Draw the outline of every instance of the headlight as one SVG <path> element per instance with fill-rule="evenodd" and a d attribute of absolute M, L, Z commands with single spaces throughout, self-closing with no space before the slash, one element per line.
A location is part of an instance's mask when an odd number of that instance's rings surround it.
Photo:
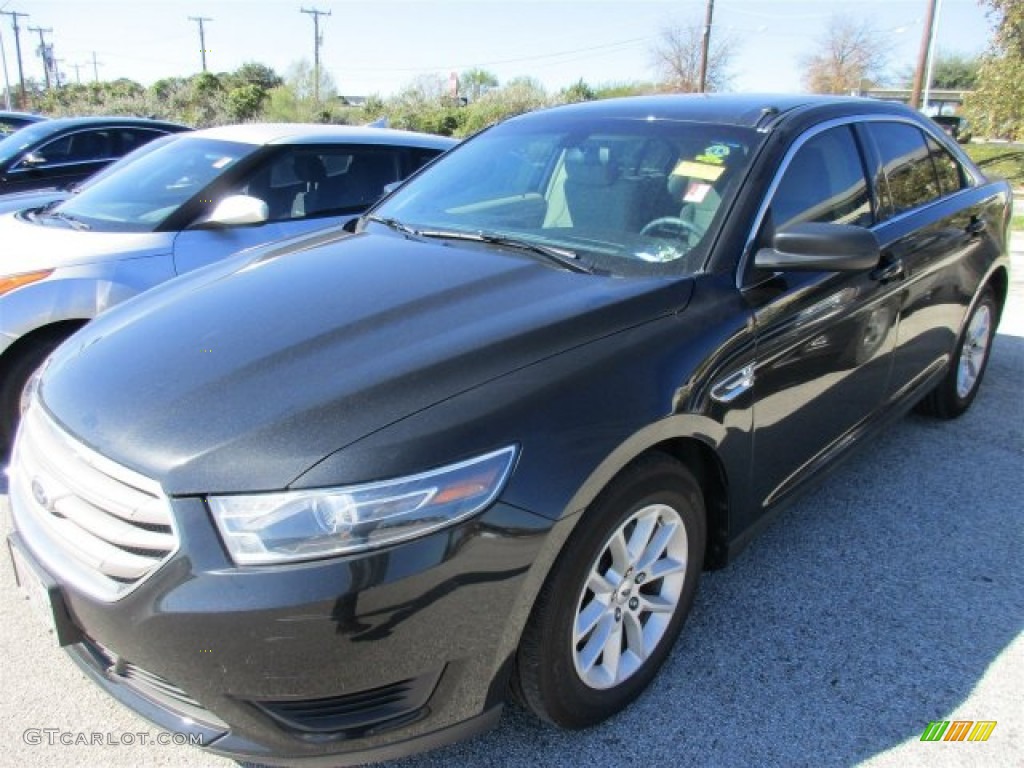
<path fill-rule="evenodd" d="M 220 496 L 207 498 L 212 515 L 233 561 L 243 566 L 300 561 L 353 553 L 380 547 L 415 538 L 456 523 L 484 509 L 498 496 L 512 467 L 517 450 L 512 446 L 469 460 L 413 476 L 355 486 L 243 496 Z"/>

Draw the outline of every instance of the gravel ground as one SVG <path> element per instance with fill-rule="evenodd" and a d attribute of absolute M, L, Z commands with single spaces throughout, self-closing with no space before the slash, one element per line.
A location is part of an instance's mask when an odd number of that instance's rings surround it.
<path fill-rule="evenodd" d="M 705 576 L 691 617 L 675 650 L 650 691 L 626 712 L 600 727 L 583 732 L 561 733 L 509 708 L 495 731 L 469 742 L 391 764 L 405 768 L 505 766 L 620 766 L 641 762 L 647 766 L 1001 766 L 1024 765 L 1024 581 L 1021 564 L 1024 541 L 1020 499 L 1024 493 L 1024 401 L 1020 384 L 1024 371 L 1024 236 L 1017 236 L 1013 296 L 997 336 L 986 380 L 971 412 L 956 422 L 942 423 L 911 415 L 846 462 L 819 489 L 786 512 L 729 568 Z M 224 766 L 233 764 L 188 747 L 156 745 L 159 731 L 96 690 L 56 646 L 18 596 L 9 567 L 0 566 L 0 655 L 6 660 L 0 673 L 0 766 Z M 991 739 L 983 743 L 925 743 L 918 740 L 929 720 L 997 720 Z M 26 729 L 52 729 L 126 743 L 99 746 L 48 744 L 48 733 Z M 0 496 L 3 533 L 9 525 L 5 496 Z"/>

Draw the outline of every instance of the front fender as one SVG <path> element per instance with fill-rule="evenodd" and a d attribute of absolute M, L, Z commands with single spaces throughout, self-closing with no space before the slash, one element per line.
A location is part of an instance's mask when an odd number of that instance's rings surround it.
<path fill-rule="evenodd" d="M 165 254 L 110 263 L 80 265 L 56 269 L 47 279 L 24 286 L 0 297 L 0 355 L 20 338 L 40 328 L 67 320 L 89 320 L 108 309 L 174 276 L 171 254 Z"/>

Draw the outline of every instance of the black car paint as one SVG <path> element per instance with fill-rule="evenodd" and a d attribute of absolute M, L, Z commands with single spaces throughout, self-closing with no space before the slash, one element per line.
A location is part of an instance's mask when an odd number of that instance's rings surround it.
<path fill-rule="evenodd" d="M 972 298 L 986 282 L 1005 292 L 1006 185 L 982 182 L 920 211 L 875 226 L 885 260 L 902 259 L 905 274 L 889 281 L 859 273 L 759 273 L 753 266 L 761 200 L 795 141 L 816 124 L 853 115 L 894 115 L 930 129 L 907 112 L 869 102 L 804 104 L 795 98 L 774 113 L 760 108 L 771 101 L 724 101 L 749 124 L 764 123 L 767 139 L 709 255 L 707 271 L 694 277 L 621 279 L 564 272 L 519 253 L 483 245 L 422 243 L 372 225 L 362 234 L 262 260 L 240 258 L 123 305 L 89 326 L 56 354 L 42 382 L 41 399 L 62 424 L 101 453 L 158 480 L 173 498 L 182 544 L 173 559 L 126 599 L 106 606 L 66 588 L 69 610 L 94 639 L 181 686 L 232 723 L 232 734 L 211 748 L 237 756 L 352 760 L 409 750 L 404 743 L 491 716 L 502 700 L 511 656 L 545 575 L 588 504 L 635 457 L 656 445 L 694 466 L 709 499 L 709 561 L 722 565 L 775 511 L 854 443 L 910 407 L 942 374 Z M 235 568 L 222 548 L 201 496 L 211 493 L 333 486 L 407 474 L 509 443 L 519 442 L 522 454 L 499 503 L 476 518 L 420 539 L 356 557 L 269 568 Z M 252 701 L 323 697 L 430 674 L 440 675 L 428 712 L 386 730 L 315 739 L 280 728 Z M 878 346 L 850 359 L 864 316 L 885 307 L 885 332 Z M 711 395 L 719 384 L 746 366 L 756 367 L 754 389 L 725 404 Z M 619 102 L 573 109 L 644 112 L 645 104 Z M 899 330 L 927 321 L 925 346 Z M 169 712 L 146 712 L 167 727 L 182 728 Z M 130 695 L 94 669 L 94 677 L 123 698 Z M 708 118 L 722 101 L 708 100 L 694 109 Z"/>

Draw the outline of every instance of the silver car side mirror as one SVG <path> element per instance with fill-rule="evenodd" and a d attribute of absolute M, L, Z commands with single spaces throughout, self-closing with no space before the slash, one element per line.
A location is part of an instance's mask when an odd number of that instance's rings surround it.
<path fill-rule="evenodd" d="M 210 214 L 202 223 L 206 226 L 230 226 L 260 224 L 267 221 L 269 217 L 269 209 L 267 203 L 261 199 L 246 195 L 231 195 L 221 200 Z"/>

